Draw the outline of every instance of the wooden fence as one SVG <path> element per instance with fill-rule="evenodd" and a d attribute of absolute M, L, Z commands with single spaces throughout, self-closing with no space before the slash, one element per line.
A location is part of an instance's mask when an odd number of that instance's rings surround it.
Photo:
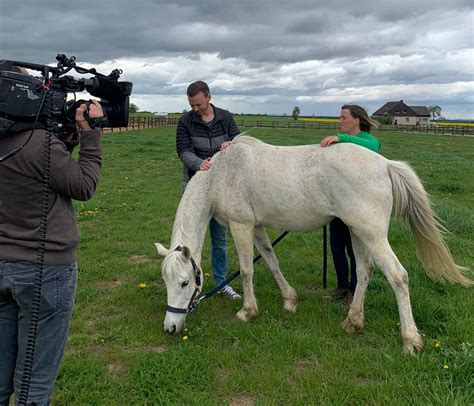
<path fill-rule="evenodd" d="M 297 128 L 305 130 L 339 130 L 339 123 L 293 120 L 247 120 L 239 118 L 233 118 L 239 128 Z M 474 126 L 441 126 L 431 125 L 427 126 L 405 125 L 382 125 L 380 130 L 387 131 L 409 132 L 416 133 L 430 133 L 451 135 L 474 136 Z M 179 118 L 175 117 L 130 117 L 128 126 L 120 128 L 104 128 L 102 132 L 116 132 L 136 130 L 166 126 L 176 126 Z"/>
<path fill-rule="evenodd" d="M 316 122 L 311 122 L 296 120 L 272 120 L 274 121 L 266 120 L 256 120 L 234 119 L 238 127 L 251 128 L 257 128 L 261 127 L 272 128 L 288 128 L 311 129 L 338 129 L 339 127 L 338 123 Z"/>
<path fill-rule="evenodd" d="M 458 125 L 446 126 L 444 125 L 440 126 L 434 125 L 422 126 L 410 125 L 412 126 L 402 125 L 396 125 L 394 126 L 382 126 L 382 130 L 389 130 L 401 132 L 424 133 L 430 133 L 452 135 L 470 136 L 474 136 L 474 126 L 462 126 Z"/>
<path fill-rule="evenodd" d="M 428 125 L 430 126 L 412 125 L 382 125 L 379 130 L 388 131 L 420 133 L 429 133 L 453 135 L 472 136 L 474 135 L 474 126 L 446 126 Z M 339 130 L 340 128 L 339 123 L 317 122 L 313 121 L 309 122 L 297 120 L 279 121 L 247 121 L 243 119 L 236 119 L 236 124 L 240 127 L 251 127 L 284 128 L 317 129 Z"/>
<path fill-rule="evenodd" d="M 103 128 L 102 132 L 106 133 L 138 130 L 148 128 L 152 128 L 166 126 L 172 126 L 177 125 L 178 118 L 164 117 L 151 117 L 129 117 L 128 127 Z"/>

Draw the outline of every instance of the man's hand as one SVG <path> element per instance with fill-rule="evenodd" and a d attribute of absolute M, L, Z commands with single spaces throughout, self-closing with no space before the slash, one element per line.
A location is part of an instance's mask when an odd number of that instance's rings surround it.
<path fill-rule="evenodd" d="M 208 157 L 208 158 L 202 161 L 199 167 L 199 170 L 204 171 L 209 170 L 211 166 L 211 157 Z"/>
<path fill-rule="evenodd" d="M 329 136 L 325 138 L 320 142 L 320 146 L 322 147 L 326 147 L 331 145 L 332 144 L 340 142 L 337 136 Z"/>
<path fill-rule="evenodd" d="M 89 117 L 92 118 L 98 118 L 103 117 L 104 113 L 100 104 L 97 100 L 91 100 L 91 104 L 89 106 L 89 110 L 86 104 L 82 104 L 76 109 L 75 118 L 76 123 L 80 130 L 91 130 L 91 128 L 84 116 L 85 111 L 88 109 Z"/>
<path fill-rule="evenodd" d="M 224 142 L 222 145 L 221 143 L 220 151 L 222 151 L 227 148 L 232 144 L 232 141 L 228 141 Z"/>

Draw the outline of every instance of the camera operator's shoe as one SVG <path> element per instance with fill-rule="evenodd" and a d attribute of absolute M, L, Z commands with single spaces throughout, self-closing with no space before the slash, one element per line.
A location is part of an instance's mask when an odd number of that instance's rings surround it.
<path fill-rule="evenodd" d="M 223 295 L 228 297 L 232 299 L 240 299 L 241 297 L 241 295 L 236 292 L 230 285 L 225 285 L 220 291 Z"/>
<path fill-rule="evenodd" d="M 324 301 L 332 301 L 330 302 L 337 301 L 341 301 L 350 293 L 351 293 L 349 289 L 337 288 L 336 289 L 332 291 L 330 295 L 324 296 L 323 295 L 321 299 Z"/>

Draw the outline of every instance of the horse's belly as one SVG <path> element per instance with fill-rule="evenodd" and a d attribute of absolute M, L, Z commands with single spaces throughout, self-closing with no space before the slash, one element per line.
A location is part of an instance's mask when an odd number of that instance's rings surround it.
<path fill-rule="evenodd" d="M 321 227 L 330 222 L 332 218 L 331 216 L 316 215 L 310 216 L 280 215 L 257 219 L 257 224 L 268 228 L 299 232 L 314 230 Z"/>

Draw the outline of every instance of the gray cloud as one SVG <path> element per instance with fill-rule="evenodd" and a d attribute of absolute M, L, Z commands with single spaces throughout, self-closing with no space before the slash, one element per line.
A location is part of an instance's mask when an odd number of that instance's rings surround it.
<path fill-rule="evenodd" d="M 220 103 L 235 111 L 289 113 L 295 104 L 308 97 L 311 102 L 302 102 L 302 114 L 312 114 L 313 106 L 317 106 L 321 114 L 328 114 L 339 101 L 320 103 L 316 99 L 329 100 L 326 92 L 331 91 L 343 102 L 348 101 L 346 89 L 359 89 L 367 92 L 367 100 L 377 108 L 388 100 L 406 99 L 407 85 L 416 85 L 421 94 L 417 99 L 424 103 L 451 106 L 442 113 L 454 116 L 459 112 L 474 119 L 473 98 L 473 9 L 470 1 L 456 0 L 448 2 L 437 0 L 384 2 L 365 0 L 352 3 L 340 0 L 318 5 L 314 0 L 280 1 L 269 0 L 236 2 L 217 0 L 192 1 L 188 0 L 133 2 L 123 0 L 95 2 L 87 1 L 68 3 L 58 0 L 15 2 L 0 0 L 0 58 L 52 64 L 57 53 L 75 55 L 79 65 L 95 66 L 106 73 L 117 66 L 124 70 L 124 79 L 134 81 L 134 97 L 149 109 L 176 111 L 187 107 L 183 95 L 187 84 L 196 79 L 207 80 Z M 430 89 L 447 89 L 438 85 L 462 83 L 456 97 L 446 93 L 433 94 Z M 159 98 L 169 100 L 169 108 L 154 108 L 154 103 L 162 105 Z M 430 100 L 424 97 L 423 92 L 430 95 Z"/>

